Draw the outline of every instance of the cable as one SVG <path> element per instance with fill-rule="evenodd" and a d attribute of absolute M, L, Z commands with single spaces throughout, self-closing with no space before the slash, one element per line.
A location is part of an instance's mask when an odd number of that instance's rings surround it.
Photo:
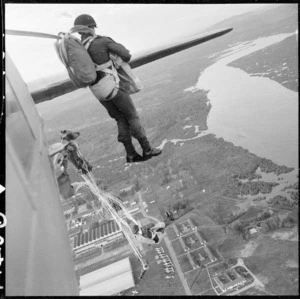
<path fill-rule="evenodd" d="M 81 174 L 86 183 L 90 190 L 96 195 L 97 199 L 101 202 L 102 206 L 105 210 L 109 211 L 112 216 L 122 231 L 124 235 L 131 247 L 134 253 L 140 261 L 142 265 L 143 270 L 147 264 L 144 260 L 135 243 L 134 238 L 129 225 L 122 217 L 120 217 L 116 210 L 113 208 L 112 203 L 114 203 L 118 205 L 124 214 L 125 217 L 136 224 L 137 224 L 136 220 L 133 218 L 121 201 L 110 194 L 99 189 L 91 172 L 87 172 L 87 174 Z M 94 209 L 93 205 L 92 206 Z"/>

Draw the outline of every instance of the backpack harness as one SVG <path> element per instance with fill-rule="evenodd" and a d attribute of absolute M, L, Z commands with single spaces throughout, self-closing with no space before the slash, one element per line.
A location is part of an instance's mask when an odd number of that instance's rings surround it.
<path fill-rule="evenodd" d="M 115 54 L 109 53 L 110 60 L 102 65 L 98 65 L 93 62 L 88 52 L 88 49 L 92 42 L 98 37 L 93 30 L 85 26 L 77 25 L 70 29 L 69 33 L 59 33 L 60 39 L 56 42 L 55 47 L 57 53 L 61 61 L 67 69 L 70 78 L 77 87 L 85 87 L 90 86 L 92 91 L 99 100 L 109 100 L 115 97 L 121 87 L 124 90 L 130 94 L 138 92 L 143 88 L 138 78 L 133 73 L 128 63 L 123 62 L 119 56 Z M 84 32 L 93 34 L 81 42 L 78 38 L 71 35 L 77 32 Z M 99 80 L 97 80 L 97 72 L 99 71 L 103 72 L 106 75 Z M 97 85 L 97 96 L 94 92 L 92 87 Z"/>
<path fill-rule="evenodd" d="M 119 85 L 120 79 L 118 73 L 114 64 L 112 60 L 110 59 L 109 61 L 103 64 L 99 65 L 95 64 L 95 68 L 96 72 L 99 71 L 105 73 L 106 77 L 102 78 L 97 82 L 97 80 L 91 84 L 92 86 L 99 83 L 101 84 L 101 79 L 102 81 L 106 80 L 110 81 L 114 81 L 114 86 L 113 90 L 109 93 L 110 94 L 104 98 L 107 100 L 109 100 L 115 97 L 119 90 Z M 93 40 L 94 42 L 94 40 L 99 36 L 95 35 L 87 37 L 84 41 L 83 39 L 82 43 L 83 45 L 87 51 Z M 111 53 L 110 56 L 111 58 Z"/>

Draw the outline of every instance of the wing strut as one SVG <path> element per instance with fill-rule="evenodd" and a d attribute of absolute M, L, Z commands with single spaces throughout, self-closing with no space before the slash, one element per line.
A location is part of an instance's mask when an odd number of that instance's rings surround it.
<path fill-rule="evenodd" d="M 12 30 L 6 29 L 5 32 L 5 34 L 12 35 L 23 36 L 27 36 L 41 38 L 59 39 L 61 38 L 60 36 L 56 35 L 49 34 L 45 33 L 36 32 L 28 31 Z"/>

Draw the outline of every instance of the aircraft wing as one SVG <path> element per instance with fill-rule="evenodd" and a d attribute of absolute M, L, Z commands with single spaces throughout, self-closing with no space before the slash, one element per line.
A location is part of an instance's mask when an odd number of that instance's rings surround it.
<path fill-rule="evenodd" d="M 190 38 L 183 41 L 174 43 L 151 51 L 144 52 L 143 54 L 137 55 L 137 57 L 133 57 L 129 63 L 132 69 L 154 61 L 176 53 L 208 41 L 215 38 L 219 37 L 231 31 L 232 31 L 233 27 L 224 29 L 205 34 L 194 36 Z"/>
<path fill-rule="evenodd" d="M 146 64 L 181 51 L 208 41 L 221 36 L 233 30 L 233 28 L 227 28 L 208 33 L 190 37 L 184 40 L 175 42 L 165 46 L 144 52 L 133 57 L 129 63 L 132 68 L 136 68 Z M 66 79 L 40 88 L 33 91 L 31 93 L 33 99 L 36 104 L 49 100 L 68 93 L 78 89 L 73 83 L 70 79 Z M 41 33 L 30 32 L 26 31 L 6 30 L 6 34 L 23 35 L 48 38 L 54 38 L 56 39 L 60 37 L 54 35 Z"/>

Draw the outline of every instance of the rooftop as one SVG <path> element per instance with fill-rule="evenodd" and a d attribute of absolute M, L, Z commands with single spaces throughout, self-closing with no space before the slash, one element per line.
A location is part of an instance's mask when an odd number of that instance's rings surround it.
<path fill-rule="evenodd" d="M 97 270 L 89 273 L 80 277 L 80 295 L 82 296 L 91 295 L 89 296 L 102 295 L 110 296 L 108 295 L 114 295 L 124 290 L 134 287 L 134 277 L 133 279 L 131 264 L 129 258 L 124 259 Z"/>
<path fill-rule="evenodd" d="M 76 249 L 76 248 L 84 246 L 88 244 L 105 238 L 108 236 L 115 234 L 120 231 L 120 229 L 117 223 L 113 220 L 112 220 L 105 223 L 99 224 L 99 226 L 90 229 L 86 232 L 84 232 L 74 237 L 74 244 L 73 248 Z"/>

